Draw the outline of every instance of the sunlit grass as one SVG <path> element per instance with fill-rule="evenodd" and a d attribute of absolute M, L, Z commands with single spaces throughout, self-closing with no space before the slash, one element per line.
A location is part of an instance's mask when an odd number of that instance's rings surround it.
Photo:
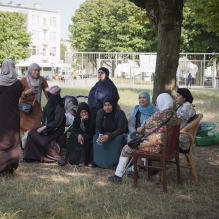
<path fill-rule="evenodd" d="M 194 177 L 190 175 L 189 170 L 181 169 L 182 184 L 177 186 L 176 179 L 176 170 L 172 169 L 168 171 L 168 190 L 167 194 L 163 194 L 162 189 L 162 183 L 155 180 L 147 180 L 147 171 L 141 170 L 137 189 L 133 187 L 133 181 L 125 176 L 121 185 L 114 184 L 107 181 L 108 177 L 114 175 L 114 170 L 110 170 L 98 168 L 80 167 L 68 165 L 61 167 L 54 163 L 22 163 L 16 171 L 14 175 L 10 175 L 0 178 L 0 219 L 23 218 L 61 218 L 65 219 L 72 218 L 158 218 L 218 218 L 219 212 L 219 192 L 218 188 L 219 184 L 219 176 L 218 171 L 219 163 L 219 145 L 207 147 L 195 147 L 193 151 L 194 160 L 198 176 L 199 182 L 196 183 Z M 207 89 L 204 93 L 199 89 L 192 89 L 196 111 L 204 114 L 204 121 L 209 121 L 216 122 L 219 127 L 218 120 L 219 92 L 212 89 Z M 143 90 L 135 89 L 123 89 L 119 89 L 120 98 L 119 104 L 126 113 L 127 117 L 130 115 L 134 105 L 138 104 L 138 94 Z M 67 95 L 88 95 L 90 89 L 78 89 L 62 88 L 62 96 Z M 45 106 L 46 102 L 44 96 L 42 100 L 42 105 Z M 152 91 L 147 90 L 152 96 Z M 62 155 L 64 156 L 66 151 L 64 150 Z M 182 154 L 180 160 L 184 160 Z"/>

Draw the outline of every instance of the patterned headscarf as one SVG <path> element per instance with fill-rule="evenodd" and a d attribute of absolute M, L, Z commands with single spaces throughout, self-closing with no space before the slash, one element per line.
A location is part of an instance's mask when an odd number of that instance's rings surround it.
<path fill-rule="evenodd" d="M 0 85 L 5 86 L 10 86 L 16 82 L 17 80 L 17 78 L 15 70 L 15 65 L 14 61 L 10 59 L 7 59 L 3 61 L 2 66 L 1 72 L 0 75 Z"/>
<path fill-rule="evenodd" d="M 35 67 L 39 67 L 40 69 L 40 66 L 36 63 L 34 63 L 30 65 L 26 76 L 27 82 L 31 90 L 32 88 L 33 90 L 34 95 L 35 93 L 35 100 L 37 100 L 37 102 L 40 102 L 41 94 L 41 90 L 42 78 L 39 76 L 38 78 L 34 78 L 32 75 L 32 71 L 33 71 Z"/>

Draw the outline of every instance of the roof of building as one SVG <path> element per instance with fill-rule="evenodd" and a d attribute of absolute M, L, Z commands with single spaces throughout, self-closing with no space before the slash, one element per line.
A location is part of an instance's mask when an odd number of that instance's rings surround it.
<path fill-rule="evenodd" d="M 43 11 L 47 12 L 58 13 L 59 15 L 59 12 L 57 12 L 45 10 L 32 8 L 22 7 L 16 6 L 4 5 L 0 5 L 0 7 L 7 7 L 12 8 L 25 9 L 39 11 Z"/>

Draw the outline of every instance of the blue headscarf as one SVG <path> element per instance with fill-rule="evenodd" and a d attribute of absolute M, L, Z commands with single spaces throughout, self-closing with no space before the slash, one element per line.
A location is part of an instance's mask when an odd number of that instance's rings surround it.
<path fill-rule="evenodd" d="M 139 105 L 136 105 L 133 110 L 130 116 L 133 117 L 135 117 L 137 113 L 138 109 L 140 112 L 140 121 L 141 123 L 148 119 L 150 117 L 156 112 L 158 111 L 156 107 L 155 105 L 154 107 L 154 105 L 150 103 L 150 97 L 149 93 L 147 93 L 148 92 L 144 91 L 140 93 L 139 94 L 138 99 L 142 93 L 147 99 L 147 105 L 145 107 L 141 106 L 140 102 Z"/>
<path fill-rule="evenodd" d="M 88 99 L 88 104 L 91 109 L 96 106 L 100 104 L 103 104 L 103 102 L 106 97 L 110 97 L 114 99 L 119 99 L 119 95 L 116 87 L 113 82 L 109 79 L 109 71 L 107 68 L 103 67 L 102 67 L 98 69 L 101 70 L 105 72 L 105 79 L 102 81 L 98 81 L 95 85 L 95 86 L 91 88 Z"/>

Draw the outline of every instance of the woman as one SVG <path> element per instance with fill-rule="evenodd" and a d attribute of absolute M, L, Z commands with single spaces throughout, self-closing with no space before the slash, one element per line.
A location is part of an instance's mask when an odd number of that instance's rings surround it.
<path fill-rule="evenodd" d="M 67 148 L 66 156 L 66 160 L 71 164 L 73 164 L 81 166 L 88 165 L 91 152 L 91 147 L 90 142 L 93 138 L 93 136 L 95 132 L 95 115 L 89 108 L 87 104 L 83 102 L 78 105 L 78 110 L 75 117 L 73 124 L 73 133 L 70 135 Z"/>
<path fill-rule="evenodd" d="M 188 89 L 184 88 L 178 88 L 177 91 L 176 98 L 175 96 L 176 103 L 178 106 L 176 110 L 177 117 L 181 119 L 180 128 L 181 129 L 190 124 L 196 117 L 196 112 L 193 106 L 192 101 L 193 103 L 193 98 L 190 91 Z M 179 141 L 179 152 L 184 154 L 188 153 L 190 148 L 191 140 L 189 136 L 185 134 L 180 134 Z"/>
<path fill-rule="evenodd" d="M 150 151 L 150 153 L 161 153 L 163 148 L 165 138 L 164 131 L 166 127 L 165 125 L 164 125 L 154 133 L 150 135 L 147 139 L 142 142 L 138 148 L 132 149 L 127 145 L 123 148 L 119 161 L 119 163 L 116 169 L 115 175 L 109 178 L 108 181 L 116 182 L 117 183 L 121 183 L 122 181 L 122 176 L 129 159 L 133 154 L 134 151 L 144 151 L 142 152 Z M 170 95 L 166 93 L 162 93 L 157 97 L 157 101 L 156 107 L 157 105 L 158 112 L 155 112 L 149 119 L 142 123 L 141 127 L 140 127 L 136 130 L 139 132 L 145 132 L 145 135 L 147 135 L 160 125 L 166 121 L 171 117 L 170 121 L 176 120 L 177 116 L 173 109 L 173 101 Z"/>
<path fill-rule="evenodd" d="M 117 106 L 117 103 L 119 99 L 119 95 L 116 87 L 113 82 L 109 79 L 109 71 L 107 68 L 103 67 L 101 67 L 98 71 L 98 80 L 99 80 L 91 90 L 89 94 L 88 100 L 88 104 L 91 110 L 92 109 L 96 114 L 98 111 L 98 110 L 103 108 L 103 102 L 106 97 L 110 97 L 113 99 L 114 105 L 115 106 Z"/>
<path fill-rule="evenodd" d="M 24 90 L 21 95 L 20 102 L 23 102 L 32 105 L 32 109 L 30 113 L 26 113 L 22 111 L 20 111 L 20 132 L 22 135 L 25 134 L 25 136 L 22 140 L 23 142 L 23 146 L 25 146 L 25 143 L 28 132 L 29 131 L 34 128 L 40 125 L 41 123 L 40 116 L 42 112 L 41 107 L 41 96 L 42 90 L 43 90 L 46 97 L 48 99 L 45 89 L 49 86 L 43 76 L 42 78 L 40 75 L 40 67 L 38 64 L 34 63 L 30 65 L 26 76 L 21 77 L 21 81 L 23 85 L 24 89 Z"/>
<path fill-rule="evenodd" d="M 0 174 L 9 172 L 13 173 L 13 170 L 17 169 L 19 161 L 20 153 L 20 136 L 19 132 L 20 126 L 20 114 L 18 105 L 20 96 L 23 90 L 22 84 L 17 78 L 15 70 L 15 64 L 12 59 L 8 59 L 3 61 L 0 76 Z"/>
<path fill-rule="evenodd" d="M 47 94 L 49 99 L 41 115 L 42 125 L 39 126 L 31 130 L 28 135 L 25 148 L 23 154 L 23 160 L 50 162 L 58 161 L 58 164 L 62 166 L 66 163 L 62 160 L 60 155 L 56 151 L 51 144 L 51 141 L 56 139 L 64 133 L 66 121 L 63 100 L 60 95 L 61 90 L 58 86 L 54 86 L 50 88 L 46 88 Z"/>
<path fill-rule="evenodd" d="M 152 116 L 157 110 L 156 106 L 150 103 L 150 94 L 145 91 L 140 92 L 138 97 L 139 101 L 139 105 L 136 105 L 133 110 L 130 116 L 128 124 L 128 128 L 130 133 L 137 130 L 137 128 L 139 128 L 143 122 Z"/>
<path fill-rule="evenodd" d="M 125 114 L 122 110 L 115 107 L 113 99 L 108 97 L 103 100 L 103 109 L 99 110 L 97 114 L 96 121 L 96 134 L 93 139 L 93 151 L 94 155 L 93 160 L 93 167 L 96 165 L 100 167 L 109 168 L 115 168 L 118 163 L 119 158 L 121 151 L 123 147 L 124 134 L 126 131 L 127 123 L 127 119 Z M 98 138 L 99 134 L 103 134 L 102 139 Z"/>

